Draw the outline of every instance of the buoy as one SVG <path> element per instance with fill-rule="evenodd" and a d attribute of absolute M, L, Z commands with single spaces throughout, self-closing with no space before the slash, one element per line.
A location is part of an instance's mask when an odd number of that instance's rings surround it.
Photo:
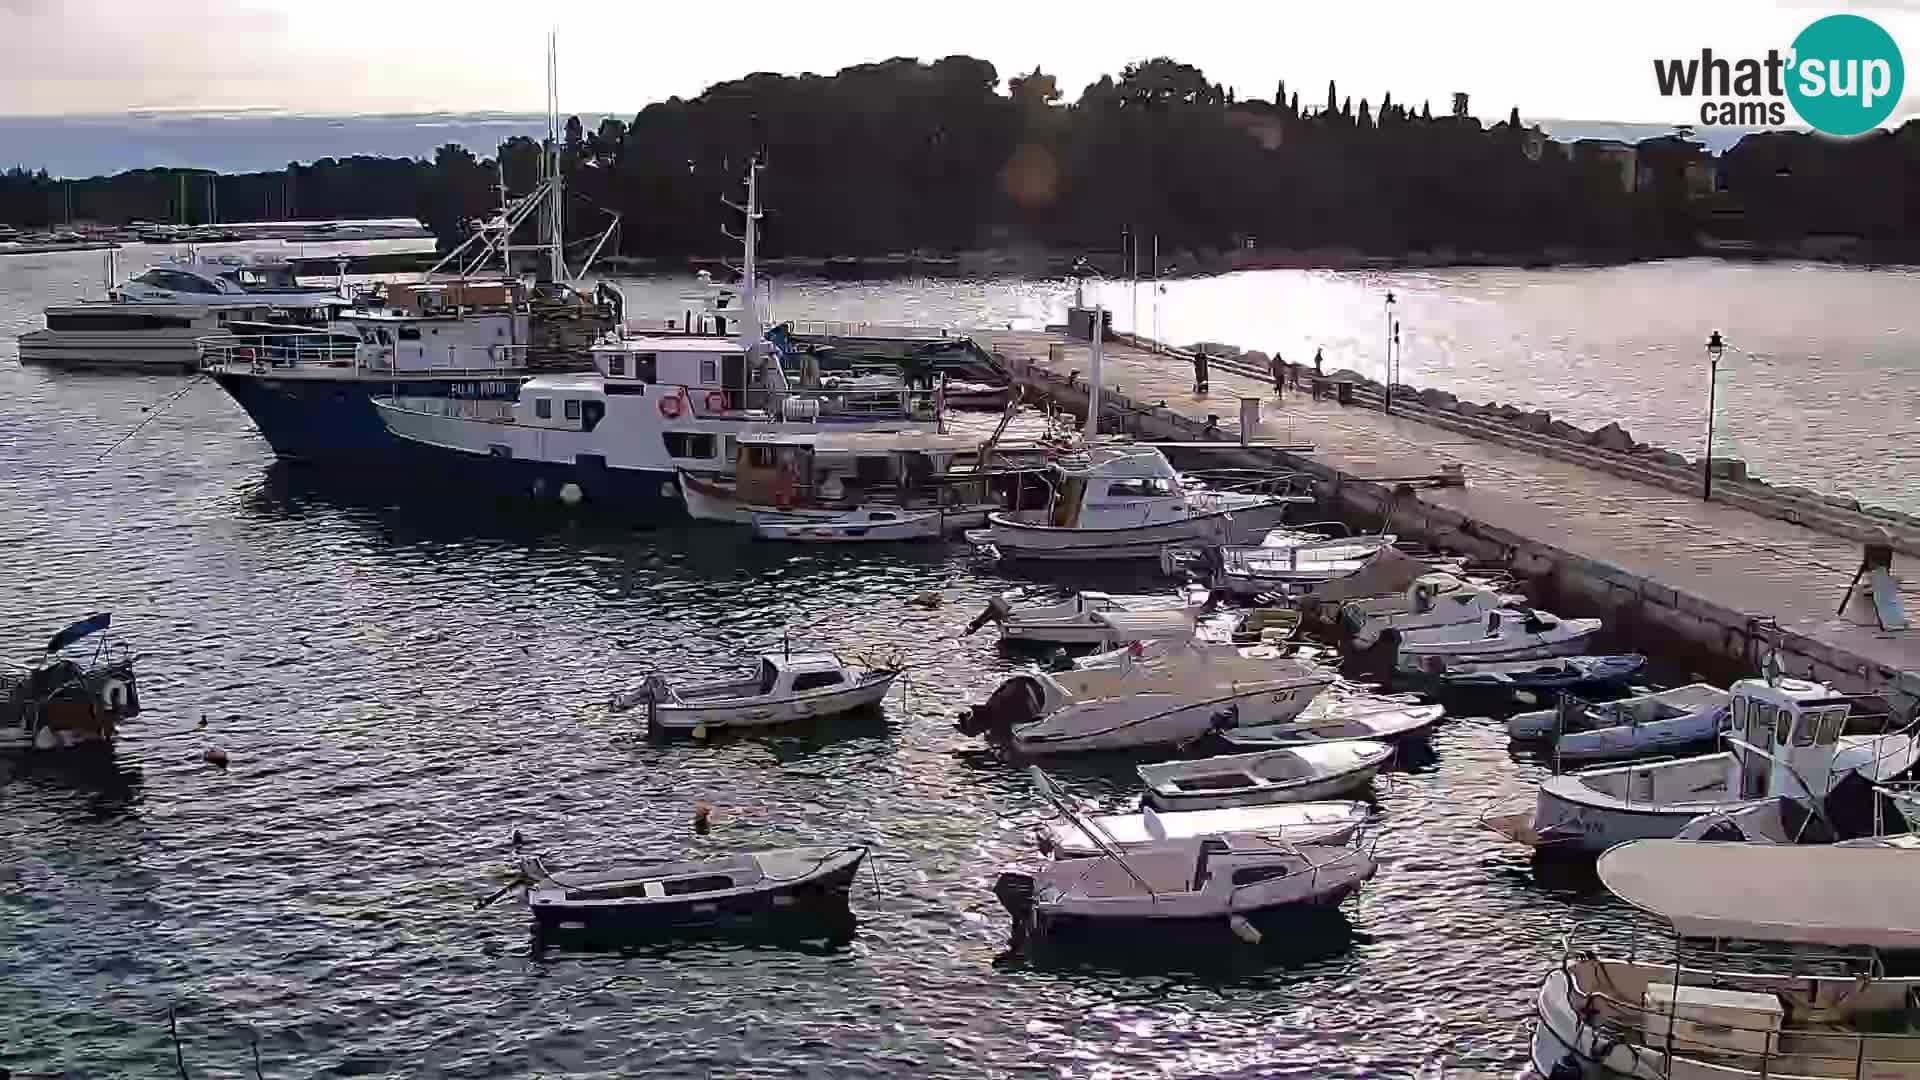
<path fill-rule="evenodd" d="M 203 760 L 218 767 L 224 769 L 229 765 L 229 758 L 226 752 L 218 748 L 209 748 L 203 752 Z"/>
<path fill-rule="evenodd" d="M 1259 945 L 1263 939 L 1263 935 L 1255 926 L 1242 916 L 1238 914 L 1231 914 L 1228 923 L 1233 933 L 1244 942 L 1251 945 Z"/>
<path fill-rule="evenodd" d="M 704 740 L 707 736 L 707 727 L 703 724 L 699 724 L 694 727 L 691 732 L 691 736 L 697 740 Z"/>
<path fill-rule="evenodd" d="M 711 824 L 710 819 L 712 807 L 704 801 L 697 801 L 694 808 L 693 827 L 696 834 L 705 835 L 710 831 Z"/>
<path fill-rule="evenodd" d="M 577 483 L 567 482 L 559 490 L 559 497 L 562 502 L 570 506 L 577 505 L 583 497 L 583 492 Z"/>

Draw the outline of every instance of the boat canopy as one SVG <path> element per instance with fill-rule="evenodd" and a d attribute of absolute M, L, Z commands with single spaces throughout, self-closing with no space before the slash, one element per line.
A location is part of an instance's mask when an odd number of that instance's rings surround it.
<path fill-rule="evenodd" d="M 1669 921 L 1681 936 L 1830 946 L 1920 950 L 1920 874 L 1915 874 L 1911 853 L 1880 848 L 1722 843 L 1673 840 L 1638 840 L 1610 848 L 1598 860 L 1599 877 L 1611 892 L 1637 907 Z"/>

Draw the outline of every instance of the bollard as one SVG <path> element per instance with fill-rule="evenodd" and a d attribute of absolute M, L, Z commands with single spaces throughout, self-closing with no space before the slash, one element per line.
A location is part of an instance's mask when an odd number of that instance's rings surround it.
<path fill-rule="evenodd" d="M 1248 446 L 1253 435 L 1259 424 L 1261 399 L 1256 397 L 1240 397 L 1240 443 L 1243 447 Z"/>

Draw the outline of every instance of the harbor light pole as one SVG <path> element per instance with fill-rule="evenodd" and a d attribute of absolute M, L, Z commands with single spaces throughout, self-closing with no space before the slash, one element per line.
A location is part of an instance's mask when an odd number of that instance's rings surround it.
<path fill-rule="evenodd" d="M 1396 331 L 1393 314 L 1396 297 L 1390 289 L 1386 294 L 1385 305 L 1387 334 L 1386 339 L 1387 349 L 1386 382 L 1384 397 L 1384 411 L 1391 415 L 1393 387 L 1393 367 L 1392 352 Z"/>
<path fill-rule="evenodd" d="M 1719 331 L 1713 330 L 1705 347 L 1710 363 L 1709 399 L 1708 405 L 1706 450 L 1703 462 L 1703 501 L 1710 501 L 1713 475 L 1713 441 L 1715 402 L 1717 386 L 1717 368 L 1725 349 L 1725 344 Z"/>

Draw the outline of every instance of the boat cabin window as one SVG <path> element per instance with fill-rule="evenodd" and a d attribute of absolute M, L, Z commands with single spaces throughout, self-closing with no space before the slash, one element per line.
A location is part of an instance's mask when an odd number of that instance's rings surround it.
<path fill-rule="evenodd" d="M 670 896 L 715 892 L 733 888 L 734 884 L 732 877 L 722 875 L 708 875 L 704 876 L 669 879 L 663 882 L 663 891 Z"/>
<path fill-rule="evenodd" d="M 668 456 L 676 458 L 712 459 L 715 452 L 715 441 L 712 434 L 668 431 L 662 435 Z"/>
<path fill-rule="evenodd" d="M 1805 716 L 1797 717 L 1792 710 L 1782 709 L 1778 712 L 1775 736 L 1777 745 L 1786 746 L 1792 733 L 1797 718 L 1801 726 L 1805 727 L 1809 722 Z M 1809 743 L 1800 743 L 1801 746 Z"/>
<path fill-rule="evenodd" d="M 1164 478 L 1129 478 L 1109 482 L 1107 492 L 1109 497 L 1141 497 L 1170 496 L 1174 494 L 1174 488 L 1171 480 Z"/>
<path fill-rule="evenodd" d="M 718 370 L 716 361 L 709 359 L 702 359 L 700 363 L 700 375 L 701 385 L 708 386 L 718 384 Z"/>
<path fill-rule="evenodd" d="M 68 313 L 48 313 L 46 317 L 47 329 L 55 331 L 131 331 L 170 328 L 191 328 L 191 318 L 179 316 L 135 314 L 103 311 L 81 311 Z"/>
<path fill-rule="evenodd" d="M 396 333 L 399 340 L 406 341 L 416 341 L 421 340 L 421 333 L 417 327 L 403 326 L 397 328 Z"/>
<path fill-rule="evenodd" d="M 795 677 L 792 689 L 797 692 L 839 685 L 843 682 L 842 673 L 835 671 L 809 672 L 799 674 Z"/>
<path fill-rule="evenodd" d="M 1842 707 L 1834 707 L 1810 714 L 1810 726 L 1813 733 L 1813 741 L 1820 745 L 1835 745 L 1843 732 L 1849 709 Z"/>
<path fill-rule="evenodd" d="M 1283 865 L 1247 867 L 1237 870 L 1233 873 L 1232 884 L 1237 887 L 1287 876 L 1288 870 Z"/>
<path fill-rule="evenodd" d="M 605 403 L 597 401 L 587 401 L 582 403 L 582 431 L 593 431 L 604 417 L 605 413 Z"/>
<path fill-rule="evenodd" d="M 221 291 L 210 282 L 188 273 L 154 267 L 133 280 L 147 285 L 179 292 L 216 294 Z"/>
<path fill-rule="evenodd" d="M 1497 611 L 1489 613 L 1487 632 L 1486 636 L 1491 637 L 1495 637 L 1499 635 L 1501 624 L 1501 613 Z"/>
<path fill-rule="evenodd" d="M 648 384 L 657 384 L 657 353 L 636 353 L 631 356 L 633 366 L 632 377 Z"/>
<path fill-rule="evenodd" d="M 544 419 L 550 419 L 552 416 L 551 400 L 547 398 L 539 398 L 535 400 L 535 414 L 537 418 Z"/>
<path fill-rule="evenodd" d="M 579 420 L 581 416 L 581 400 L 568 398 L 563 400 L 563 413 L 566 420 Z"/>
<path fill-rule="evenodd" d="M 778 679 L 778 671 L 771 661 L 763 659 L 761 665 L 758 693 L 762 695 L 770 694 L 776 686 Z"/>
<path fill-rule="evenodd" d="M 776 458 L 774 448 L 769 446 L 749 446 L 746 450 L 745 463 L 752 468 L 772 469 L 776 464 Z"/>
<path fill-rule="evenodd" d="M 608 358 L 607 367 L 607 373 L 611 376 L 625 376 L 626 357 L 618 353 L 611 353 Z"/>

